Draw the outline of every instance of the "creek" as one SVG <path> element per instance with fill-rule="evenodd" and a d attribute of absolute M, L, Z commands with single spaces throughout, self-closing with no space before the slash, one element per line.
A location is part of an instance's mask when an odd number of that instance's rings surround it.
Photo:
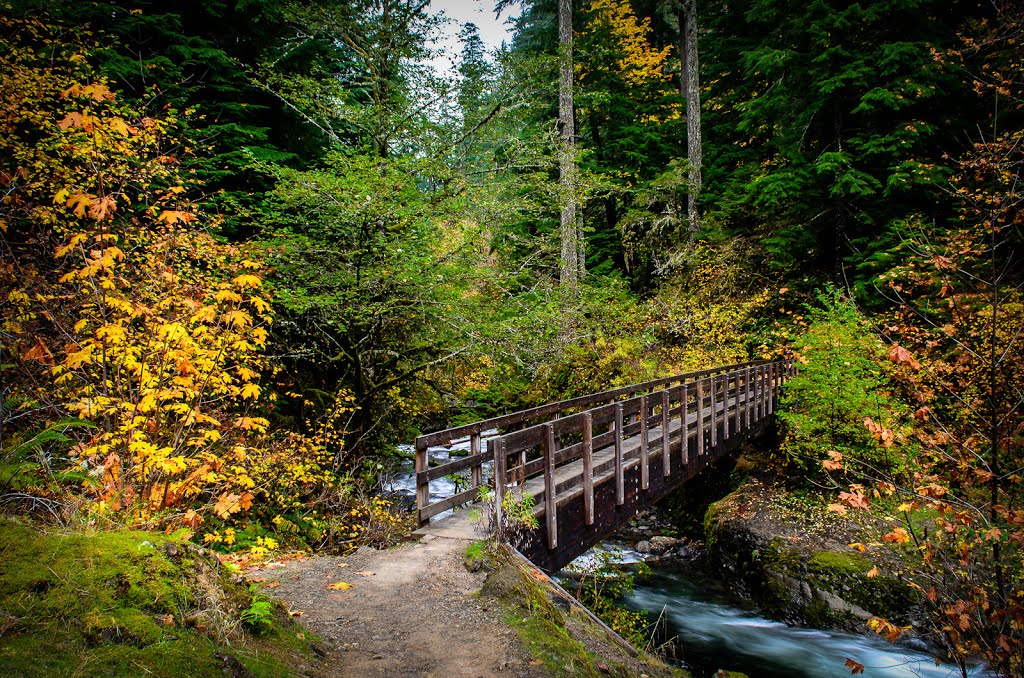
<path fill-rule="evenodd" d="M 947 665 L 936 667 L 931 656 L 920 650 L 888 642 L 880 637 L 791 626 L 762 617 L 731 596 L 728 584 L 704 569 L 700 562 L 651 563 L 651 576 L 638 581 L 634 592 L 626 601 L 627 606 L 648 611 L 654 617 L 661 615 L 661 635 L 670 641 L 678 661 L 689 669 L 696 678 L 709 678 L 719 669 L 742 672 L 753 678 L 824 678 L 851 676 L 844 663 L 848 657 L 864 665 L 866 678 L 951 678 L 960 674 Z M 381 485 L 383 491 L 411 505 L 415 504 L 415 477 L 411 460 L 404 460 Z M 599 551 L 611 551 L 613 560 L 624 563 L 635 562 L 643 557 L 624 546 L 609 542 L 601 544 L 574 561 L 574 565 L 586 567 Z M 428 450 L 430 461 L 442 463 L 469 453 L 467 443 L 449 448 L 433 447 Z M 445 478 L 431 482 L 431 499 L 437 501 L 456 493 L 456 481 Z M 977 667 L 970 675 L 981 677 L 989 674 Z M 399 446 L 406 455 L 413 451 L 412 446 Z M 485 480 L 491 475 L 489 464 L 484 470 Z"/>
<path fill-rule="evenodd" d="M 764 618 L 730 595 L 728 584 L 705 570 L 700 562 L 652 563 L 651 575 L 640 580 L 626 603 L 630 608 L 647 610 L 654 617 L 662 616 L 660 636 L 668 639 L 678 659 L 698 678 L 710 677 L 719 669 L 741 672 L 753 678 L 816 678 L 851 675 L 845 664 L 848 657 L 866 666 L 864 676 L 872 678 L 946 678 L 960 674 L 947 665 L 936 667 L 933 658 L 923 651 L 889 642 L 879 637 L 791 626 Z M 621 551 L 624 562 L 637 559 L 636 553 Z M 977 669 L 972 676 L 985 676 L 985 672 Z M 613 548 L 609 543 L 598 548 Z"/>

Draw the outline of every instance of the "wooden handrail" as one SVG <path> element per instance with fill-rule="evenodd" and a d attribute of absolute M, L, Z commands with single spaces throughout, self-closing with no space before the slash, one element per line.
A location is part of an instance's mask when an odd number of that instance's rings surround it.
<path fill-rule="evenodd" d="M 476 422 L 422 435 L 416 438 L 416 446 L 430 447 L 449 444 L 462 438 L 471 437 L 473 433 L 480 433 L 494 429 L 501 429 L 530 420 L 537 420 L 550 415 L 600 402 L 606 402 L 623 395 L 629 395 L 644 390 L 656 390 L 661 386 L 675 382 L 696 379 L 713 374 L 754 365 L 763 364 L 767 361 L 752 361 L 733 365 L 717 367 L 658 379 L 556 402 L 518 411 Z"/>
<path fill-rule="evenodd" d="M 730 378 L 736 386 L 737 399 L 741 374 L 748 389 L 752 367 L 755 375 L 763 373 L 770 362 L 752 361 L 671 376 L 540 406 L 421 436 L 416 439 L 417 505 L 421 524 L 453 505 L 453 500 L 471 501 L 483 482 L 482 466 L 486 461 L 496 460 L 494 475 L 503 482 L 495 484 L 496 502 L 500 504 L 505 482 L 509 455 L 518 454 L 518 463 L 512 468 L 519 472 L 521 481 L 546 469 L 545 454 L 528 462 L 528 450 L 546 448 L 551 436 L 552 463 L 557 466 L 572 460 L 586 457 L 584 450 L 589 442 L 592 450 L 614 444 L 620 448 L 624 437 L 644 432 L 644 454 L 646 458 L 646 435 L 652 410 L 661 407 L 661 426 L 667 431 L 673 404 L 682 404 L 677 408 L 685 423 L 689 398 L 694 397 L 698 415 L 704 421 L 704 402 L 717 403 L 713 392 L 706 398 L 703 387 L 708 377 L 726 376 L 721 390 L 728 399 Z M 449 474 L 471 468 L 470 486 L 455 497 L 431 503 L 428 483 Z M 430 446 L 451 444 L 467 437 L 470 442 L 470 456 L 431 468 L 428 464 L 427 451 Z M 487 451 L 482 451 L 481 433 L 495 429 L 505 429 L 506 433 L 489 441 Z M 668 461 L 669 447 L 668 436 L 663 436 L 661 443 L 665 473 L 669 473 Z M 557 439 L 575 436 L 577 441 L 557 451 Z M 697 426 L 698 449 L 702 448 L 703 426 Z M 767 403 L 758 402 L 760 412 L 768 412 Z M 717 407 L 710 407 L 712 417 L 716 415 Z M 602 427 L 600 434 L 593 431 L 596 426 Z M 697 382 L 693 390 L 686 384 Z M 660 392 L 660 397 L 648 397 Z"/>

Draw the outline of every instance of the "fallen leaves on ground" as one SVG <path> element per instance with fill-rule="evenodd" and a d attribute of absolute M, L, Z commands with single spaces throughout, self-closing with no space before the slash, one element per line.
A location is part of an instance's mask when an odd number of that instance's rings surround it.
<path fill-rule="evenodd" d="M 342 581 L 338 581 L 327 585 L 327 589 L 338 590 L 347 590 L 353 588 L 353 585 L 347 582 Z"/>

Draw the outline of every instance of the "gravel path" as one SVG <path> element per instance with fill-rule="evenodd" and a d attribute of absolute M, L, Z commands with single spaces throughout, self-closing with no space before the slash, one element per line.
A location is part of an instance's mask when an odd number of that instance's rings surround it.
<path fill-rule="evenodd" d="M 542 667 L 531 665 L 515 631 L 500 622 L 500 611 L 489 607 L 488 601 L 477 596 L 485 575 L 467 571 L 462 562 L 467 540 L 428 536 L 422 541 L 383 551 L 364 548 L 349 557 L 316 557 L 284 564 L 270 564 L 248 575 L 265 579 L 266 593 L 281 600 L 293 611 L 301 612 L 301 621 L 322 639 L 328 656 L 321 664 L 323 676 L 433 676 L 437 678 L 476 678 L 486 676 L 543 676 Z M 341 582 L 351 584 L 351 589 L 329 588 Z"/>

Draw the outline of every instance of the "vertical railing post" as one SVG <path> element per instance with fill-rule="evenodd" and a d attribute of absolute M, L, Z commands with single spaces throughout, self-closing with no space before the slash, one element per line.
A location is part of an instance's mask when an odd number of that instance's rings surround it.
<path fill-rule="evenodd" d="M 704 382 L 702 378 L 696 384 L 697 435 L 697 447 L 696 454 L 698 458 L 705 454 L 705 434 L 704 411 Z"/>
<path fill-rule="evenodd" d="M 684 468 L 688 465 L 689 461 L 688 440 L 689 440 L 688 411 L 688 385 L 684 383 L 681 386 L 681 447 L 681 462 Z"/>
<path fill-rule="evenodd" d="M 730 388 L 730 374 L 726 373 L 722 375 L 723 402 L 722 417 L 722 434 L 723 440 L 727 440 L 730 436 L 729 396 Z"/>
<path fill-rule="evenodd" d="M 773 362 L 768 364 L 768 380 L 767 407 L 767 414 L 772 414 L 774 411 L 775 385 L 775 372 L 776 364 Z"/>
<path fill-rule="evenodd" d="M 754 388 L 755 408 L 755 420 L 760 421 L 763 417 L 763 365 L 758 365 L 756 368 Z"/>
<path fill-rule="evenodd" d="M 640 415 L 639 419 L 640 427 L 640 439 L 639 444 L 640 460 L 641 482 L 641 489 L 645 491 L 649 489 L 649 468 L 648 435 L 648 406 L 646 394 L 640 396 Z"/>
<path fill-rule="evenodd" d="M 750 429 L 752 424 L 752 413 L 751 390 L 751 385 L 750 381 L 751 377 L 751 371 L 749 366 L 745 367 L 744 382 L 745 395 L 744 402 L 744 424 L 746 429 Z"/>
<path fill-rule="evenodd" d="M 427 446 L 418 440 L 416 442 L 415 461 L 415 465 L 417 488 L 417 516 L 420 527 L 424 525 L 429 521 L 423 517 L 423 511 L 428 507 L 430 500 L 429 482 L 426 478 L 426 473 L 429 467 Z"/>
<path fill-rule="evenodd" d="M 614 407 L 615 417 L 615 431 L 614 446 L 615 468 L 616 496 L 616 505 L 621 507 L 624 503 L 624 469 L 623 446 L 623 410 L 621 402 L 616 402 Z"/>
<path fill-rule="evenodd" d="M 717 432 L 718 427 L 717 416 L 717 397 L 716 378 L 713 374 L 710 378 L 710 405 L 711 411 L 710 440 L 710 447 L 713 454 L 717 444 L 718 439 Z"/>
<path fill-rule="evenodd" d="M 733 373 L 735 390 L 734 398 L 733 425 L 732 429 L 734 433 L 738 433 L 740 430 L 741 409 L 740 400 L 740 371 L 736 371 Z"/>
<path fill-rule="evenodd" d="M 663 476 L 668 477 L 671 473 L 670 450 L 670 420 L 669 416 L 670 402 L 670 395 L 667 387 L 662 393 L 662 410 L 661 414 L 662 422 L 662 445 L 663 467 Z"/>
<path fill-rule="evenodd" d="M 477 460 L 471 470 L 471 487 L 478 488 L 483 484 L 482 473 L 482 462 Z M 470 437 L 470 455 L 474 457 L 478 456 L 481 451 L 481 436 L 479 432 L 473 432 Z"/>
<path fill-rule="evenodd" d="M 544 482 L 545 516 L 549 549 L 553 550 L 557 548 L 556 484 L 555 475 L 555 443 L 553 425 L 544 423 L 544 444 L 543 448 L 544 462 Z"/>
<path fill-rule="evenodd" d="M 503 504 L 506 485 L 506 468 L 505 441 L 504 437 L 491 439 L 488 443 L 488 448 L 494 447 L 494 501 L 495 527 L 499 539 L 503 539 Z"/>
<path fill-rule="evenodd" d="M 590 412 L 585 412 L 583 422 L 583 479 L 585 524 L 589 526 L 594 524 L 594 496 L 592 455 L 593 451 L 593 429 L 592 416 Z"/>

